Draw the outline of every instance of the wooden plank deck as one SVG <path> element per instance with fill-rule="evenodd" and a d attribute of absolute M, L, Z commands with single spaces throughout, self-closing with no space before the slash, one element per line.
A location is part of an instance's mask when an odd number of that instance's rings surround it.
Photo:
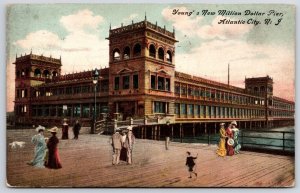
<path fill-rule="evenodd" d="M 111 163 L 111 159 L 112 149 L 109 143 L 109 136 L 83 134 L 79 136 L 79 140 L 60 140 L 59 147 L 59 151 L 62 162 L 63 168 L 58 170 L 42 169 L 38 169 L 25 164 L 32 159 L 34 146 L 30 143 L 31 136 L 35 134 L 34 129 L 28 130 L 7 130 L 7 185 L 15 187 L 289 187 L 294 186 L 295 179 L 294 168 L 295 162 L 294 157 L 251 152 L 246 151 L 234 156 L 221 158 L 216 155 L 215 151 L 217 147 L 215 145 L 172 143 L 169 150 L 165 150 L 164 142 L 138 139 L 134 147 L 133 156 L 133 165 L 127 165 L 123 163 L 114 167 Z M 191 151 L 194 155 L 198 152 L 197 167 L 198 177 L 189 179 L 187 169 L 185 166 L 186 151 Z M 24 148 L 11 149 L 8 144 L 13 141 L 25 141 L 26 143 Z M 73 136 L 70 132 L 69 136 Z"/>

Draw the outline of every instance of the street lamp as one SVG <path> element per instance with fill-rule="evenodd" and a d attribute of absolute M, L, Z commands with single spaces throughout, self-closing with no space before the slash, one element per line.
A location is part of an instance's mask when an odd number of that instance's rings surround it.
<path fill-rule="evenodd" d="M 96 99 L 97 85 L 98 81 L 99 73 L 96 67 L 95 70 L 93 73 L 93 77 L 94 91 L 94 108 L 93 123 L 91 127 L 91 134 L 94 134 L 95 133 L 96 119 L 96 112 L 97 110 Z"/>

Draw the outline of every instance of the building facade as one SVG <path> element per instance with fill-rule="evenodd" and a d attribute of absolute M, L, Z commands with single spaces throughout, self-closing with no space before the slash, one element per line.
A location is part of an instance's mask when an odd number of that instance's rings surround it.
<path fill-rule="evenodd" d="M 79 118 L 85 126 L 90 126 L 95 109 L 94 104 L 96 98 L 96 115 L 98 121 L 104 114 L 108 114 L 110 119 L 125 120 L 130 118 L 137 119 L 159 119 L 156 124 L 162 126 L 171 124 L 175 129 L 183 124 L 193 127 L 193 132 L 199 128 L 205 130 L 210 127 L 215 127 L 218 122 L 227 122 L 234 119 L 244 128 L 263 128 L 294 123 L 295 103 L 273 95 L 273 80 L 270 76 L 245 79 L 245 89 L 175 71 L 175 45 L 177 41 L 175 37 L 175 31 L 171 32 L 155 24 L 148 22 L 145 17 L 144 21 L 115 29 L 109 29 L 109 68 L 101 69 L 96 88 L 96 97 L 94 94 L 93 71 L 88 71 L 61 75 L 61 59 L 55 59 L 51 57 L 40 56 L 32 54 L 16 57 L 16 82 L 15 111 L 17 124 L 33 124 L 54 125 L 58 123 L 65 117 L 72 121 Z M 142 133 L 147 133 L 144 129 Z"/>

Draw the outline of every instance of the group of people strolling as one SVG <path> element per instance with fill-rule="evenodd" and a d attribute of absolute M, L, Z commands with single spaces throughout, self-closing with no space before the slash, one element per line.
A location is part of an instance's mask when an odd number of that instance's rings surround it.
<path fill-rule="evenodd" d="M 239 130 L 237 127 L 237 122 L 233 120 L 225 130 L 225 123 L 221 123 L 220 126 L 220 139 L 217 151 L 216 153 L 220 156 L 223 157 L 227 155 L 231 156 L 235 154 L 238 154 L 241 148 L 241 146 L 239 143 Z"/>
<path fill-rule="evenodd" d="M 135 142 L 135 137 L 132 131 L 132 126 L 128 126 L 127 129 L 121 130 L 116 130 L 114 134 L 112 135 L 111 140 L 111 144 L 113 148 L 112 164 L 115 165 L 119 164 L 120 160 L 128 162 L 126 163 L 128 164 L 132 164 L 132 157 L 133 145 Z M 120 133 L 121 131 L 121 135 Z"/>
<path fill-rule="evenodd" d="M 48 130 L 51 134 L 52 135 L 49 139 L 44 137 L 44 135 L 45 127 L 39 126 L 35 130 L 39 133 L 32 137 L 32 142 L 35 146 L 34 155 L 34 159 L 28 164 L 39 168 L 44 168 L 46 167 L 52 169 L 57 169 L 62 168 L 57 146 L 59 142 L 59 140 L 56 136 L 58 129 L 57 127 L 54 127 L 49 130 Z"/>

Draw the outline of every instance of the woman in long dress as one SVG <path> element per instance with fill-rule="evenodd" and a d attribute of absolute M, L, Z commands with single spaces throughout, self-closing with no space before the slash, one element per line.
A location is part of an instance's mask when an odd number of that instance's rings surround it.
<path fill-rule="evenodd" d="M 234 134 L 231 128 L 232 127 L 231 123 L 228 128 L 226 130 L 227 139 L 226 140 L 226 145 L 227 155 L 231 156 L 234 155 L 234 151 L 233 144 L 231 144 L 227 141 L 231 140 L 232 142 L 234 135 Z"/>
<path fill-rule="evenodd" d="M 35 147 L 34 154 L 35 152 L 34 158 L 29 164 L 36 167 L 40 168 L 44 168 L 44 159 L 47 147 L 46 148 L 46 144 L 44 136 L 44 132 L 45 128 L 41 126 L 39 126 L 35 129 L 38 131 L 38 134 L 34 135 L 32 138 L 31 142 L 35 145 Z"/>
<path fill-rule="evenodd" d="M 224 126 L 226 124 L 222 123 L 220 125 L 221 129 L 220 127 L 220 139 L 217 151 L 216 153 L 220 156 L 222 157 L 226 156 L 227 153 L 225 145 L 226 141 L 226 132 Z"/>
<path fill-rule="evenodd" d="M 52 169 L 57 169 L 62 168 L 62 167 L 58 151 L 57 145 L 59 142 L 58 137 L 57 139 L 56 134 L 58 130 L 58 128 L 56 127 L 54 127 L 49 130 L 50 131 L 52 135 L 49 139 L 47 143 L 48 151 L 48 159 L 46 163 L 45 164 L 46 167 Z"/>
<path fill-rule="evenodd" d="M 241 148 L 241 145 L 239 143 L 239 129 L 235 127 L 235 124 L 232 129 L 234 133 L 234 138 L 233 136 L 234 142 L 234 154 L 238 154 Z"/>

